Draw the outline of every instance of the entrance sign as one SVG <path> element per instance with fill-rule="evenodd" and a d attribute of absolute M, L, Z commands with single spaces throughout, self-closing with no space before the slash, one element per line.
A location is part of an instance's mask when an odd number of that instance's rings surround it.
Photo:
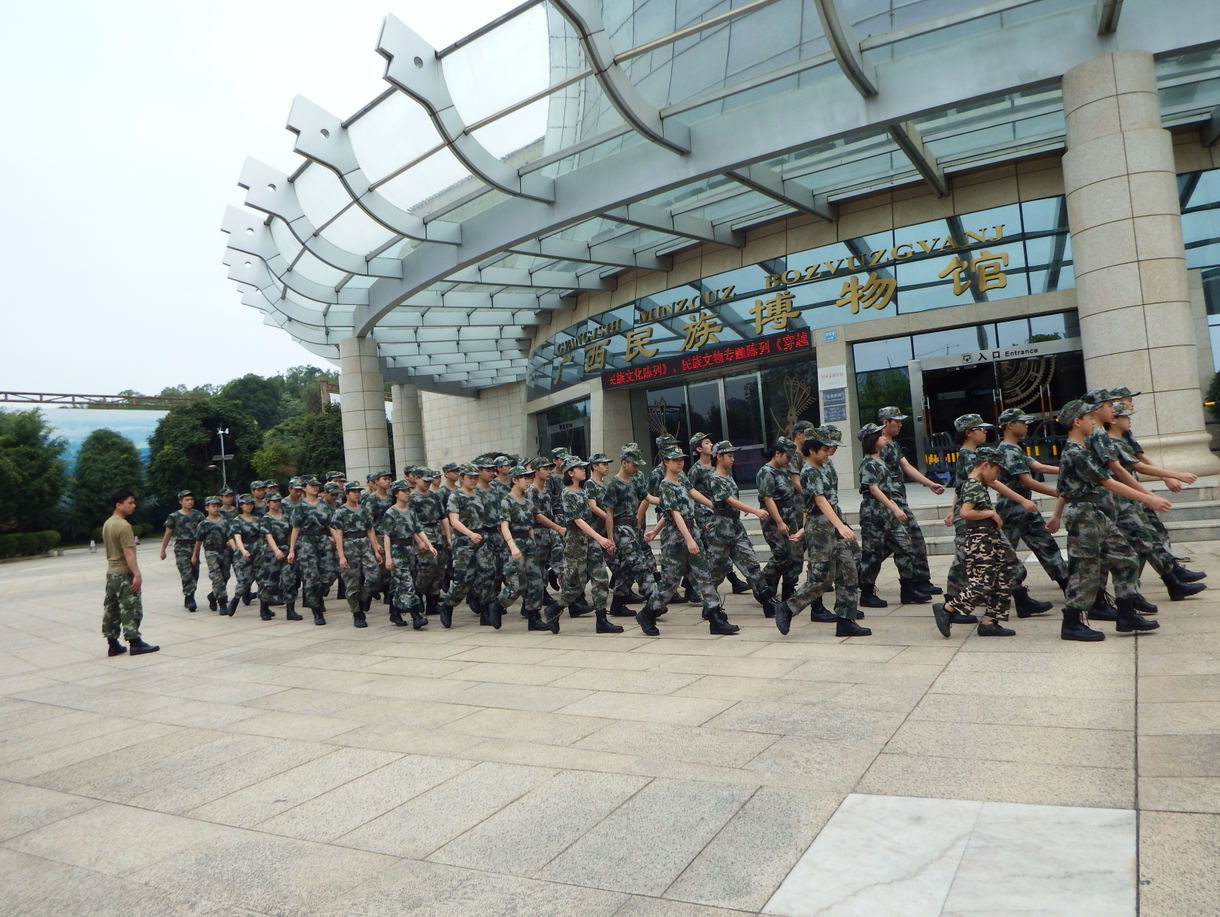
<path fill-rule="evenodd" d="M 847 374 L 846 365 L 841 364 L 832 366 L 819 367 L 818 374 L 819 389 L 822 403 L 821 418 L 823 423 L 847 422 L 847 407 L 846 390 Z"/>

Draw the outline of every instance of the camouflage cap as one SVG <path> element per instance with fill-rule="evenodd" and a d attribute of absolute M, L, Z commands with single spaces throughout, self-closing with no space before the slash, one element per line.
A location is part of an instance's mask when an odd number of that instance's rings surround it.
<path fill-rule="evenodd" d="M 446 474 L 452 472 L 458 471 L 460 467 L 458 463 L 452 462 L 447 462 L 442 465 L 441 471 Z"/>
<path fill-rule="evenodd" d="M 344 472 L 340 471 L 327 471 L 325 474 L 325 478 L 328 483 L 337 480 L 346 480 L 346 476 Z"/>
<path fill-rule="evenodd" d="M 413 489 L 413 487 L 409 482 L 404 479 L 399 479 L 392 482 L 389 489 L 390 494 L 393 495 L 401 491 L 408 491 Z"/>
<path fill-rule="evenodd" d="M 248 493 L 243 493 L 238 496 L 237 501 L 238 505 L 247 504 L 256 505 L 256 501 L 252 494 Z"/>
<path fill-rule="evenodd" d="M 231 487 L 225 486 L 218 492 L 220 496 L 230 496 L 235 494 L 235 492 Z"/>
<path fill-rule="evenodd" d="M 493 469 L 497 468 L 497 463 L 494 458 L 484 457 L 479 457 L 474 463 L 478 469 Z"/>
<path fill-rule="evenodd" d="M 194 497 L 193 491 L 188 489 L 184 489 L 177 492 L 177 499 L 181 500 L 185 497 L 190 496 Z"/>
<path fill-rule="evenodd" d="M 206 497 L 203 502 L 205 506 L 212 505 L 221 505 L 222 501 L 221 501 L 219 496 L 211 495 Z"/>
<path fill-rule="evenodd" d="M 534 470 L 521 465 L 513 465 L 508 472 L 508 477 L 511 479 L 533 476 L 535 474 Z"/>
<path fill-rule="evenodd" d="M 536 471 L 553 466 L 552 465 L 552 461 L 544 456 L 537 456 L 528 463 L 529 467 Z"/>
<path fill-rule="evenodd" d="M 1094 408 L 1101 406 L 1103 404 L 1114 400 L 1115 396 L 1110 390 L 1102 388 L 1098 388 L 1090 390 L 1081 396 L 1080 400 L 1090 405 Z"/>
<path fill-rule="evenodd" d="M 689 445 L 692 453 L 696 452 L 706 439 L 707 440 L 711 438 L 707 433 L 697 432 L 689 438 Z"/>
<path fill-rule="evenodd" d="M 1118 386 L 1109 390 L 1113 398 L 1128 400 L 1143 393 L 1140 391 L 1133 391 L 1125 386 Z"/>
<path fill-rule="evenodd" d="M 1003 426 L 1009 423 L 1016 422 L 1023 422 L 1028 423 L 1034 421 L 1036 417 L 1024 413 L 1018 408 L 1009 408 L 1000 414 L 997 420 L 999 426 Z"/>
<path fill-rule="evenodd" d="M 437 470 L 424 466 L 420 468 L 419 477 L 425 481 L 432 481 L 441 475 Z"/>
<path fill-rule="evenodd" d="M 655 442 L 658 449 L 662 449 L 667 446 L 677 444 L 677 439 L 672 434 L 664 433 L 656 437 Z"/>
<path fill-rule="evenodd" d="M 588 464 L 603 463 L 608 464 L 611 460 L 607 454 L 599 452 L 590 456 L 588 460 Z"/>
<path fill-rule="evenodd" d="M 268 502 L 280 502 L 284 498 L 276 491 L 272 490 L 266 494 L 265 499 Z"/>
<path fill-rule="evenodd" d="M 262 489 L 266 486 L 266 482 L 259 480 L 253 480 L 250 484 L 250 490 L 252 491 Z"/>
<path fill-rule="evenodd" d="M 329 481 L 322 487 L 325 493 L 338 495 L 343 492 L 343 488 L 335 481 Z"/>
<path fill-rule="evenodd" d="M 462 475 L 471 476 L 475 476 L 478 474 L 478 470 L 473 463 L 464 463 L 459 466 L 459 473 Z"/>
<path fill-rule="evenodd" d="M 1113 403 L 1115 417 L 1126 417 L 1130 416 L 1134 413 L 1134 409 L 1130 402 L 1124 401 L 1117 401 Z"/>
<path fill-rule="evenodd" d="M 298 476 L 291 476 L 288 482 L 289 489 L 300 489 L 302 485 L 302 478 Z"/>
<path fill-rule="evenodd" d="M 1003 465 L 1003 453 L 997 448 L 993 446 L 980 446 L 974 452 L 974 456 L 976 463 L 986 462 L 997 465 Z"/>
<path fill-rule="evenodd" d="M 793 433 L 808 436 L 812 434 L 816 429 L 816 425 L 809 421 L 805 420 L 798 420 L 793 426 Z"/>
<path fill-rule="evenodd" d="M 371 472 L 366 475 L 365 482 L 370 484 L 375 482 L 378 474 Z"/>
<path fill-rule="evenodd" d="M 868 437 L 878 433 L 882 432 L 882 427 L 874 423 L 868 423 L 861 427 L 857 434 L 857 438 L 862 442 Z"/>
<path fill-rule="evenodd" d="M 776 439 L 775 443 L 776 447 L 783 450 L 790 456 L 795 458 L 797 454 L 796 445 L 794 441 L 786 437 L 781 436 Z"/>
<path fill-rule="evenodd" d="M 345 493 L 353 491 L 363 491 L 364 487 L 357 481 L 347 481 L 343 488 Z"/>
<path fill-rule="evenodd" d="M 814 429 L 816 430 L 809 436 L 816 442 L 822 445 L 829 446 L 837 446 L 841 445 L 842 436 L 840 431 L 836 428 L 825 426 Z"/>
<path fill-rule="evenodd" d="M 721 455 L 736 452 L 737 448 L 729 440 L 723 440 L 713 445 L 712 454 L 715 458 Z"/>
<path fill-rule="evenodd" d="M 1074 422 L 1092 411 L 1094 407 L 1079 399 L 1068 402 L 1059 411 L 1056 418 L 1059 423 L 1066 427 L 1071 427 Z"/>
<path fill-rule="evenodd" d="M 582 460 L 579 456 L 573 455 L 567 455 L 561 466 L 561 471 L 565 473 L 576 467 L 587 467 L 588 463 Z"/>
<path fill-rule="evenodd" d="M 507 455 L 501 454 L 494 457 L 493 462 L 497 467 L 504 466 L 510 466 L 514 464 Z"/>
<path fill-rule="evenodd" d="M 415 464 L 404 469 L 403 477 L 415 476 L 418 477 L 423 467 Z"/>
<path fill-rule="evenodd" d="M 566 447 L 559 446 L 551 449 L 549 454 L 552 459 L 562 458 L 568 455 L 568 451 Z"/>
<path fill-rule="evenodd" d="M 980 414 L 974 413 L 962 415 L 955 419 L 954 424 L 956 432 L 963 432 L 974 429 L 983 428 L 994 428 L 993 424 L 984 421 Z"/>
<path fill-rule="evenodd" d="M 669 444 L 663 447 L 659 454 L 659 459 L 662 461 L 685 459 L 686 455 L 682 451 L 676 444 Z"/>
<path fill-rule="evenodd" d="M 841 434 L 841 430 L 833 424 L 826 424 L 819 428 L 820 429 L 832 433 Z"/>
<path fill-rule="evenodd" d="M 299 478 L 301 486 L 321 486 L 321 483 L 317 477 L 313 475 L 307 475 Z"/>
<path fill-rule="evenodd" d="M 374 481 L 378 480 L 384 477 L 389 478 L 393 478 L 392 472 L 388 470 L 381 469 L 374 473 Z"/>
<path fill-rule="evenodd" d="M 878 422 L 882 424 L 890 420 L 901 421 L 908 419 L 908 415 L 903 414 L 898 406 L 887 406 L 882 408 L 878 412 Z"/>

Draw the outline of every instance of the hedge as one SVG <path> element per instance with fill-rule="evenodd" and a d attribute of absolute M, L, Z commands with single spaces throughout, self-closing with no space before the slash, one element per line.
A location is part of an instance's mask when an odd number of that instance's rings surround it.
<path fill-rule="evenodd" d="M 36 532 L 21 532 L 0 535 L 0 558 L 41 555 L 46 553 L 60 543 L 61 538 L 59 532 L 51 530 Z"/>

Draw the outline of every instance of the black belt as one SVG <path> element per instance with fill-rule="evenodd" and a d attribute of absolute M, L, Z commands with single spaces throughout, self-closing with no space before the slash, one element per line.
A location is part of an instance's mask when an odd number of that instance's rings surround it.
<path fill-rule="evenodd" d="M 408 547 L 414 544 L 414 539 L 395 539 L 391 538 L 389 543 L 393 546 Z"/>
<path fill-rule="evenodd" d="M 367 533 L 363 531 L 358 532 L 344 532 L 342 533 L 344 540 L 367 537 Z"/>

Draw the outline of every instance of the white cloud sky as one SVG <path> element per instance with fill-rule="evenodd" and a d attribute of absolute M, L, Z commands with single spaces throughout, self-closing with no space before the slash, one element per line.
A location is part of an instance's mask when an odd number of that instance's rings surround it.
<path fill-rule="evenodd" d="M 0 37 L 0 109 L 5 119 L 0 157 L 3 179 L 0 301 L 7 340 L 0 371 L 0 390 L 112 394 L 127 387 L 150 394 L 173 384 L 221 383 L 251 371 L 266 376 L 303 362 L 327 366 L 280 331 L 262 324 L 262 313 L 244 306 L 221 261 L 226 238 L 219 228 L 225 207 L 243 201 L 236 180 L 247 155 L 287 172 L 299 162 L 284 124 L 294 95 L 302 95 L 345 118 L 385 88 L 383 59 L 374 51 L 383 15 L 394 14 L 439 47 L 515 5 L 507 0 L 461 0 L 455 3 L 285 0 L 218 0 L 200 5 L 128 0 L 107 4 L 45 1 L 10 5 Z"/>

